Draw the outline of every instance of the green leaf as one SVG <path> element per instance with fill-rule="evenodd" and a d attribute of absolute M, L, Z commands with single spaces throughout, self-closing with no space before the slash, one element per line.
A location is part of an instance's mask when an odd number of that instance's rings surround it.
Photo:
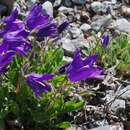
<path fill-rule="evenodd" d="M 64 104 L 64 107 L 63 112 L 70 112 L 75 110 L 79 110 L 79 109 L 83 108 L 84 104 L 84 102 L 83 101 L 79 101 L 77 102 L 74 100 L 70 101 L 69 101 Z"/>
<path fill-rule="evenodd" d="M 66 128 L 70 128 L 71 127 L 71 123 L 66 121 L 67 122 L 63 122 L 56 125 L 56 127 L 64 129 Z"/>

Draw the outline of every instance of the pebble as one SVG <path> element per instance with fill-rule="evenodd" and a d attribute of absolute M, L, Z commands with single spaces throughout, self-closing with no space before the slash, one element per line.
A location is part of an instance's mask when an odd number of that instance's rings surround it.
<path fill-rule="evenodd" d="M 104 126 L 92 129 L 88 129 L 91 130 L 123 130 L 123 128 L 121 128 L 121 127 L 117 125 L 118 126 L 114 125 L 116 126 L 112 125 L 114 126 L 107 125 L 109 126 Z"/>
<path fill-rule="evenodd" d="M 54 4 L 52 5 L 55 7 L 57 7 L 61 5 L 62 0 L 55 0 Z"/>
<path fill-rule="evenodd" d="M 73 12 L 75 10 L 72 8 L 68 8 L 64 6 L 61 6 L 58 10 L 58 11 L 63 13 L 66 14 L 68 13 L 69 14 Z"/>
<path fill-rule="evenodd" d="M 49 15 L 53 17 L 53 6 L 51 2 L 47 1 L 46 2 L 42 4 L 43 9 L 45 9 Z"/>
<path fill-rule="evenodd" d="M 81 25 L 80 28 L 83 32 L 86 32 L 91 29 L 91 26 L 88 24 L 85 23 Z"/>
<path fill-rule="evenodd" d="M 103 27 L 104 28 L 105 28 L 110 25 L 110 24 L 112 20 L 112 16 L 110 15 L 106 15 L 108 16 L 101 16 L 99 17 L 91 23 L 91 26 L 93 30 L 98 31 Z"/>
<path fill-rule="evenodd" d="M 82 32 L 79 28 L 76 27 L 72 27 L 70 30 L 70 34 L 72 38 L 73 39 L 78 38 Z"/>
<path fill-rule="evenodd" d="M 93 10 L 95 13 L 99 13 L 102 12 L 103 8 L 103 4 L 101 2 L 95 1 L 97 2 L 93 2 L 91 5 L 92 12 Z"/>
<path fill-rule="evenodd" d="M 74 2 L 76 4 L 82 5 L 86 3 L 86 0 L 72 0 L 72 2 Z"/>
<path fill-rule="evenodd" d="M 123 18 L 116 20 L 115 26 L 116 24 L 116 29 L 120 31 L 120 32 L 124 32 L 130 34 L 130 22 L 127 21 L 127 19 Z"/>

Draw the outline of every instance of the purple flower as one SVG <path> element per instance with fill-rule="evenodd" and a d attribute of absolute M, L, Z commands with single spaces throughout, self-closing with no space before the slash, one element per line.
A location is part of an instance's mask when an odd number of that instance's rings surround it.
<path fill-rule="evenodd" d="M 69 25 L 69 22 L 67 21 L 63 22 L 58 28 L 58 33 L 62 33 Z"/>
<path fill-rule="evenodd" d="M 25 29 L 25 25 L 23 21 L 19 20 L 16 20 L 12 22 L 8 22 L 6 23 L 4 28 L 0 30 L 0 37 L 3 37 L 6 33 L 13 32 L 26 32 Z"/>
<path fill-rule="evenodd" d="M 45 81 L 53 79 L 54 75 L 48 74 L 39 74 L 34 73 L 27 75 L 27 81 L 28 85 L 29 85 L 37 97 L 41 97 L 42 95 L 42 93 L 47 92 L 51 90 L 51 86 L 45 83 Z"/>
<path fill-rule="evenodd" d="M 60 70 L 62 70 L 63 72 L 64 68 L 66 72 L 68 77 L 71 82 L 76 82 L 87 79 L 93 78 L 97 79 L 101 79 L 102 80 L 104 76 L 102 75 L 103 71 L 103 69 L 101 67 L 94 64 L 97 60 L 98 59 L 98 55 L 92 55 L 84 59 L 81 58 L 81 55 L 79 50 L 77 50 L 74 56 L 73 61 L 68 64 L 61 67 Z"/>
<path fill-rule="evenodd" d="M 0 50 L 2 51 L 2 49 L 4 53 L 7 51 L 11 50 L 14 51 L 19 54 L 23 56 L 26 56 L 31 49 L 32 49 L 32 45 L 27 41 L 25 41 L 27 40 L 21 37 L 13 37 L 5 35 L 7 36 L 5 37 L 3 42 L 0 46 Z"/>
<path fill-rule="evenodd" d="M 102 35 L 101 42 L 103 47 L 106 48 L 108 46 L 109 42 L 109 36 L 108 35 L 104 35 L 103 37 Z"/>
<path fill-rule="evenodd" d="M 11 15 L 4 18 L 3 22 L 6 23 L 10 22 L 10 23 L 14 21 L 15 21 L 18 16 L 18 10 L 16 9 L 12 11 Z"/>
<path fill-rule="evenodd" d="M 1 53 L 0 58 L 0 73 L 2 73 L 6 71 L 7 69 L 6 70 L 7 65 L 11 63 L 13 59 L 14 55 L 15 57 L 15 52 L 11 51 L 9 51 L 5 53 Z"/>
<path fill-rule="evenodd" d="M 35 4 L 32 8 L 29 13 L 26 17 L 25 19 L 25 23 L 26 23 L 29 30 L 32 31 L 34 29 L 42 29 L 42 28 L 47 26 L 52 20 L 52 18 L 47 14 L 45 10 L 42 9 L 42 5 L 39 4 Z"/>
<path fill-rule="evenodd" d="M 55 23 L 51 23 L 51 24 L 39 30 L 39 31 L 36 36 L 38 37 L 36 38 L 40 41 L 44 39 L 45 37 L 49 37 L 54 38 L 58 36 L 58 34 L 57 25 Z"/>

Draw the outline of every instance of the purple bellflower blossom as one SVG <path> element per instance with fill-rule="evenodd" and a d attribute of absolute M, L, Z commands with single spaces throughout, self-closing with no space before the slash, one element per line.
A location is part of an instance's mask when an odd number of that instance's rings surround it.
<path fill-rule="evenodd" d="M 47 92 L 51 90 L 51 86 L 48 84 L 44 82 L 52 79 L 53 79 L 54 75 L 48 74 L 39 74 L 33 73 L 31 74 L 30 74 L 26 76 L 27 78 L 27 82 L 29 86 L 30 86 L 34 93 L 35 93 L 36 97 L 40 97 L 43 95 L 41 94 Z"/>
<path fill-rule="evenodd" d="M 18 16 L 18 12 L 17 7 L 16 9 L 12 11 L 11 15 L 4 18 L 3 21 L 5 23 L 9 23 L 10 22 L 11 23 L 16 20 Z"/>
<path fill-rule="evenodd" d="M 34 29 L 38 29 L 38 30 L 43 28 L 47 26 L 52 20 L 52 18 L 47 14 L 45 10 L 42 9 L 42 5 L 40 4 L 35 4 L 32 8 L 27 16 L 26 15 L 25 22 L 27 27 L 30 31 Z"/>
<path fill-rule="evenodd" d="M 49 25 L 39 30 L 40 31 L 36 34 L 38 41 L 44 40 L 45 37 L 49 37 L 54 38 L 58 36 L 58 32 L 56 23 L 53 23 Z"/>
<path fill-rule="evenodd" d="M 26 15 L 25 22 L 27 27 L 29 31 L 36 30 L 38 31 L 37 35 L 36 35 L 38 40 L 40 40 L 38 41 L 44 40 L 45 36 L 46 37 L 54 38 L 57 37 L 59 33 L 60 33 L 67 28 L 69 23 L 66 21 L 63 23 L 58 27 L 57 23 L 56 23 L 52 17 L 48 15 L 46 11 L 41 7 L 43 6 L 39 4 L 35 4 L 32 8 L 27 16 Z"/>
<path fill-rule="evenodd" d="M 104 48 L 108 48 L 107 47 L 109 44 L 109 40 L 110 40 L 108 35 L 103 35 L 101 39 L 101 43 Z"/>
<path fill-rule="evenodd" d="M 11 51 L 7 51 L 9 52 L 3 53 L 0 55 L 0 74 L 5 72 L 7 70 L 6 66 L 7 68 L 7 65 L 11 63 L 13 59 L 14 55 L 15 57 L 15 52 Z"/>
<path fill-rule="evenodd" d="M 73 61 L 61 67 L 60 68 L 61 71 L 65 70 L 65 73 L 66 71 L 68 77 L 71 82 L 77 82 L 83 80 L 90 79 L 92 78 L 101 80 L 105 77 L 101 74 L 103 73 L 103 69 L 101 67 L 94 64 L 97 60 L 98 59 L 98 55 L 92 55 L 86 58 L 87 59 L 83 59 L 82 60 L 81 55 L 79 50 L 77 50 L 74 56 Z"/>
<path fill-rule="evenodd" d="M 26 56 L 32 48 L 32 45 L 25 39 L 21 37 L 13 37 L 5 35 L 8 37 L 4 38 L 3 42 L 0 46 L 0 50 L 4 49 L 2 50 L 5 52 L 9 50 L 15 51 L 16 53 L 22 55 L 22 56 Z"/>
<path fill-rule="evenodd" d="M 24 33 L 22 32 L 26 33 L 26 36 L 28 34 L 29 35 L 25 28 L 25 25 L 23 21 L 19 20 L 16 20 L 11 23 L 11 22 L 6 23 L 4 28 L 0 30 L 0 37 L 2 37 L 6 34 L 11 32 L 12 34 L 13 32 L 16 33 L 17 31 L 17 34 Z"/>

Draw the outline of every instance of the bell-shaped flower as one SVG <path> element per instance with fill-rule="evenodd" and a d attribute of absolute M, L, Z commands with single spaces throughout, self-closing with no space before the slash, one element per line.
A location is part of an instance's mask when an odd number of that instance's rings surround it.
<path fill-rule="evenodd" d="M 2 73 L 6 71 L 7 69 L 6 70 L 7 65 L 11 63 L 13 59 L 14 55 L 15 57 L 15 52 L 13 51 L 9 51 L 5 53 L 3 52 L 4 53 L 0 53 L 0 73 Z"/>
<path fill-rule="evenodd" d="M 101 43 L 104 48 L 108 48 L 107 47 L 109 44 L 110 40 L 108 35 L 103 35 L 101 39 Z"/>
<path fill-rule="evenodd" d="M 28 85 L 30 86 L 34 93 L 35 93 L 36 97 L 41 97 L 43 93 L 47 92 L 51 90 L 51 86 L 44 81 L 47 81 L 53 79 L 54 75 L 48 74 L 40 74 L 32 73 L 26 76 Z"/>
<path fill-rule="evenodd" d="M 73 61 L 61 67 L 60 66 L 60 71 L 66 70 L 65 71 L 68 77 L 71 82 L 77 82 L 83 80 L 94 78 L 95 79 L 99 79 L 101 80 L 105 77 L 101 74 L 103 73 L 103 68 L 97 65 L 95 65 L 96 60 L 97 62 L 98 56 L 99 55 L 93 55 L 86 57 L 88 58 L 83 59 L 81 58 L 81 54 L 79 50 L 77 50 L 74 56 Z"/>

